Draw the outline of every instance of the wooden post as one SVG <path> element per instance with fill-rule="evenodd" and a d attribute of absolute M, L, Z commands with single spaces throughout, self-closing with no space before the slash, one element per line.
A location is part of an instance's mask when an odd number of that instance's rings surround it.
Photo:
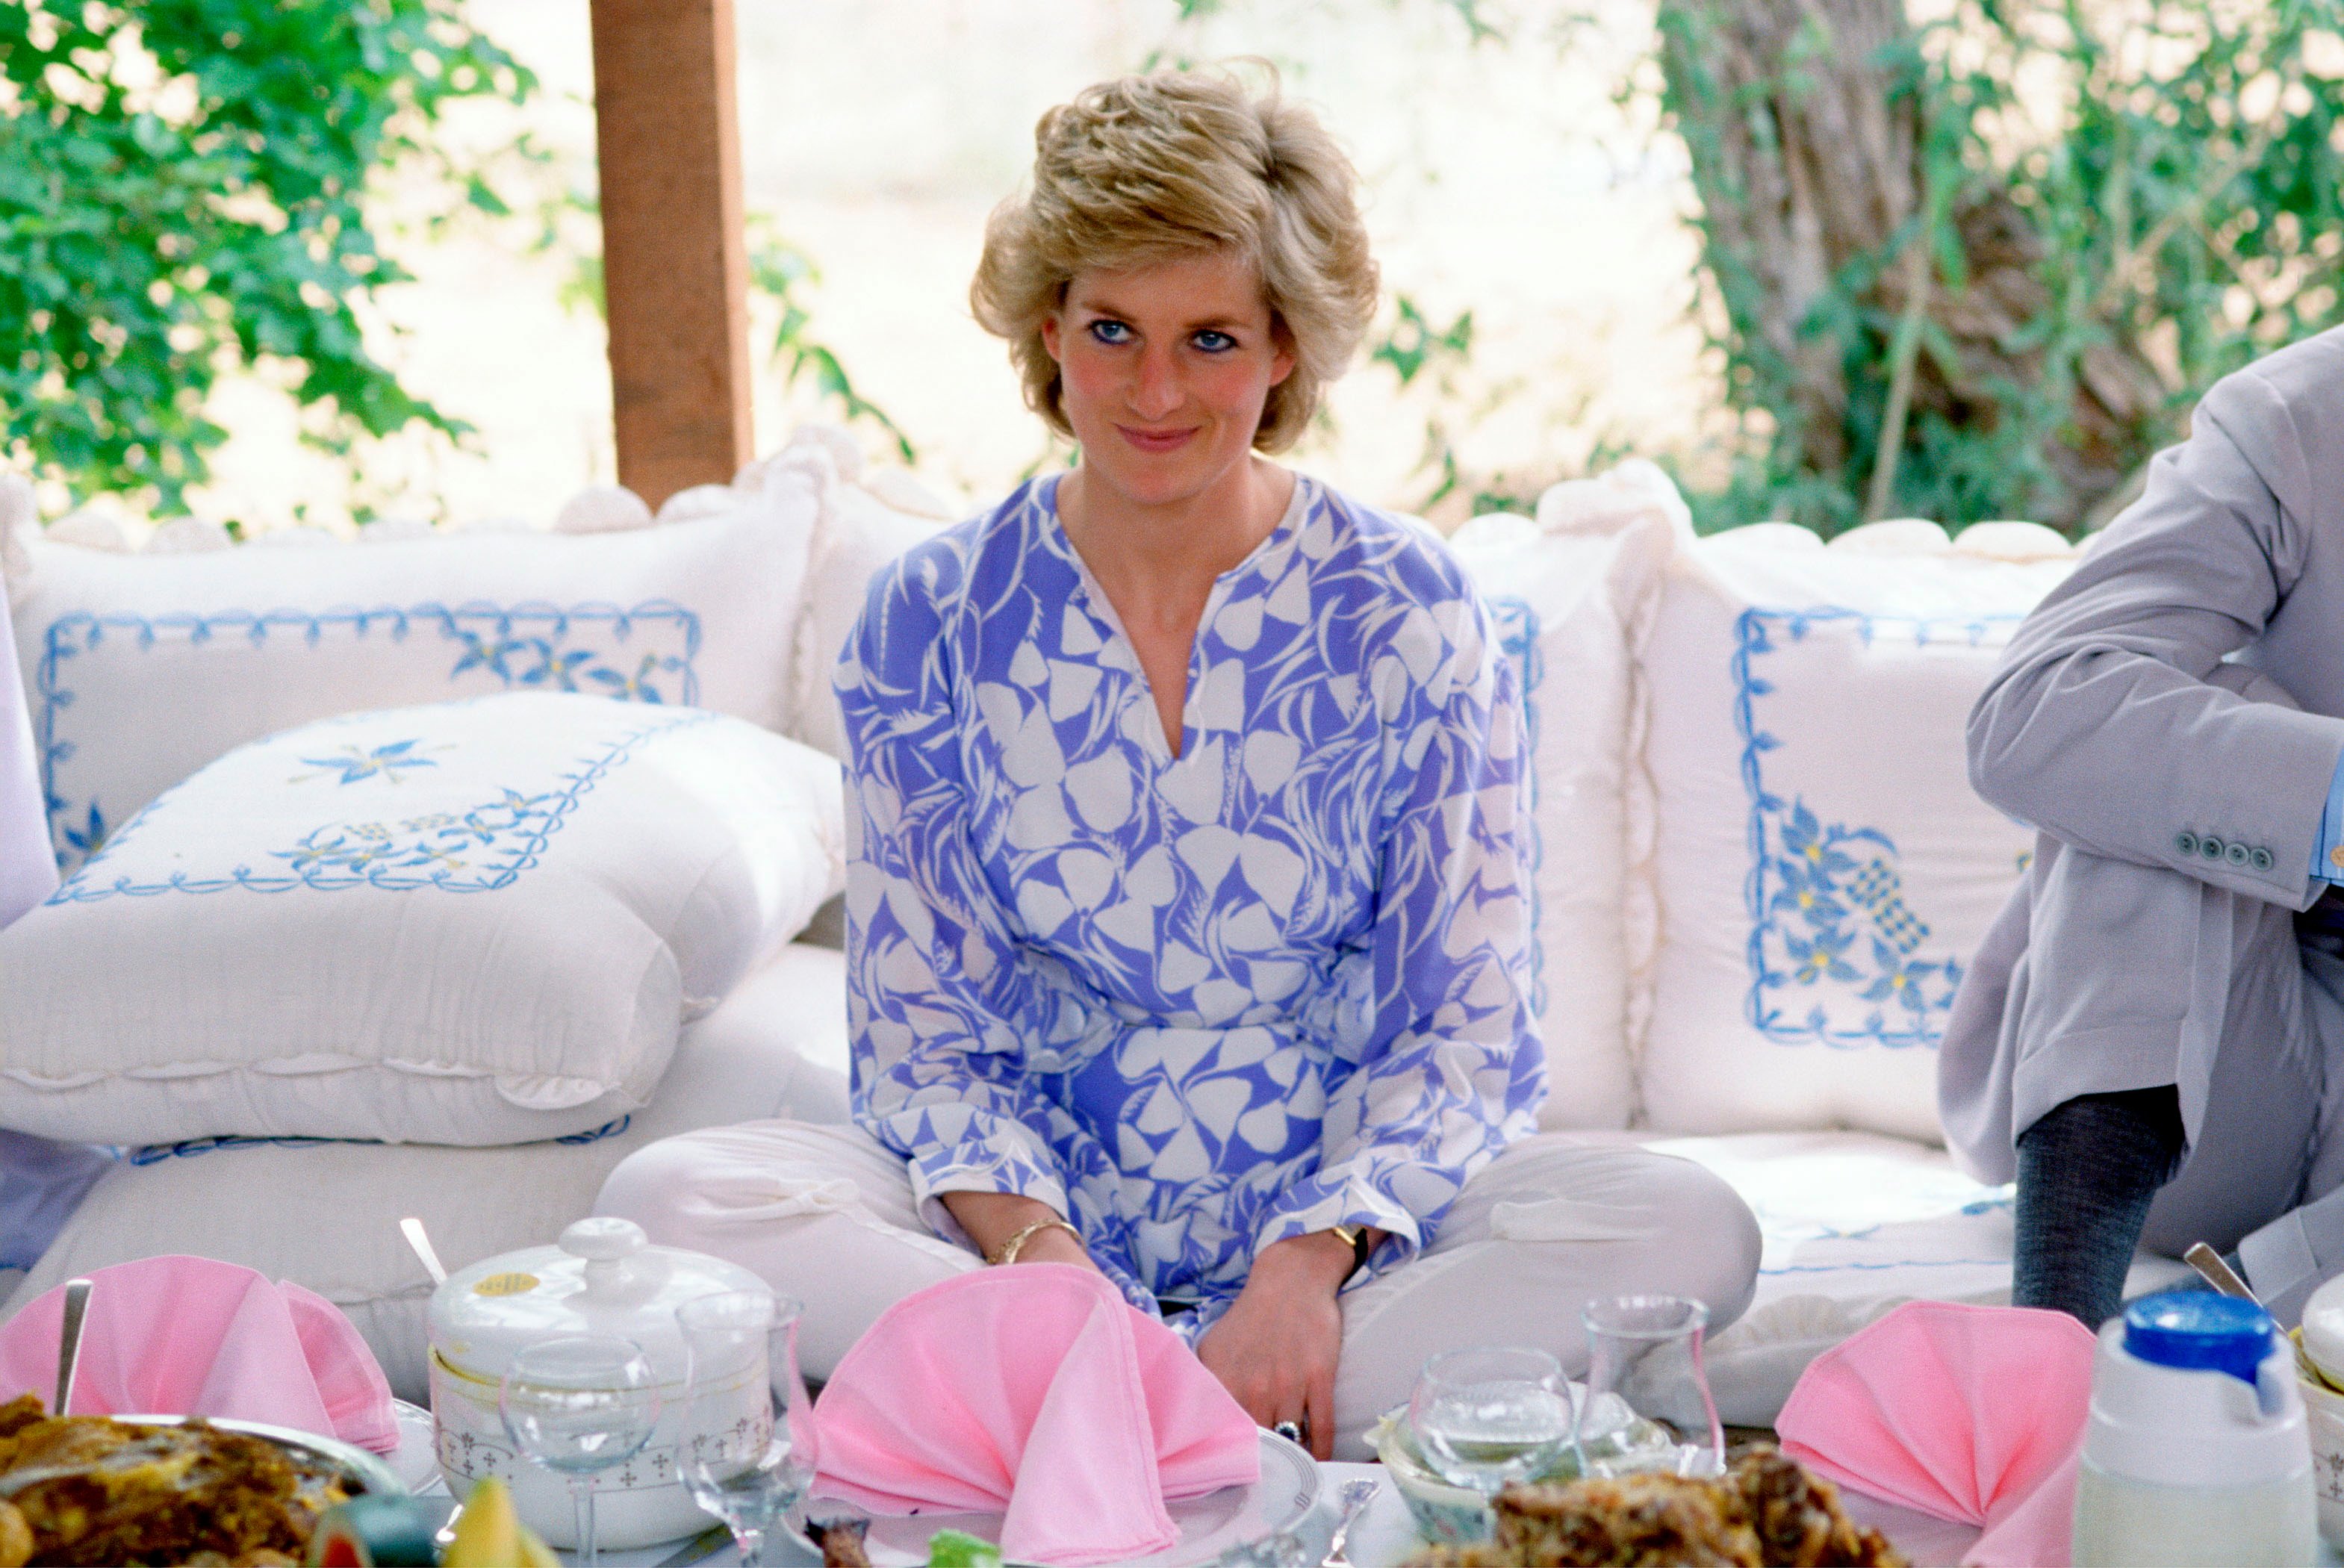
<path fill-rule="evenodd" d="M 747 277 L 734 78 L 736 44 L 732 0 L 591 0 L 606 305 L 619 479 L 655 509 L 671 494 L 694 484 L 728 481 L 753 455 L 746 298 Z"/>

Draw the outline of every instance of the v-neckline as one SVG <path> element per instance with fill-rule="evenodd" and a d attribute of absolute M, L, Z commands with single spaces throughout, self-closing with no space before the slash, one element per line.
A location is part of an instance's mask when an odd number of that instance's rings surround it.
<path fill-rule="evenodd" d="M 1223 605 L 1233 582 L 1267 558 L 1278 545 L 1292 535 L 1308 509 L 1306 492 L 1312 481 L 1298 470 L 1288 506 L 1269 532 L 1237 563 L 1217 576 L 1190 639 L 1177 746 L 1165 730 L 1143 660 L 1116 606 L 1064 527 L 1057 505 L 1058 490 L 1066 475 L 1051 476 L 1041 497 L 1044 530 L 1051 546 L 1071 564 L 1089 612 L 1104 622 L 1127 659 L 1138 697 L 1147 713 L 1145 749 L 1162 768 L 1177 767 L 1196 755 L 1191 714 L 1197 697 L 1199 652 L 1205 633 Z"/>

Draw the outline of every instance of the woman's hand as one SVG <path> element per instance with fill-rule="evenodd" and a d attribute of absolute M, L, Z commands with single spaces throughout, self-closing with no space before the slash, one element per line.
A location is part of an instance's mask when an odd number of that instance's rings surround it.
<path fill-rule="evenodd" d="M 1290 1421 L 1302 1430 L 1314 1458 L 1330 1460 L 1334 1430 L 1332 1388 L 1339 1355 L 1342 1322 L 1336 1294 L 1354 1266 L 1353 1249 L 1332 1232 L 1321 1230 L 1276 1243 L 1258 1253 L 1246 1284 L 1228 1312 L 1206 1333 L 1197 1350 L 1199 1358 L 1262 1428 Z"/>

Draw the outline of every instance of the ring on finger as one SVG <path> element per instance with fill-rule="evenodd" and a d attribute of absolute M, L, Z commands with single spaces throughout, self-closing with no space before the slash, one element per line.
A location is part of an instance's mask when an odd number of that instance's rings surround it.
<path fill-rule="evenodd" d="M 1271 1430 L 1273 1434 L 1298 1444 L 1306 1441 L 1308 1430 L 1307 1421 L 1298 1422 L 1292 1420 L 1284 1420 L 1273 1423 Z"/>

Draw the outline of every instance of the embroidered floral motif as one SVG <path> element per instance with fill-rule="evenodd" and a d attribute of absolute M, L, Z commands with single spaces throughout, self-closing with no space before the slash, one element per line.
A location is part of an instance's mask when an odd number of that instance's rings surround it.
<path fill-rule="evenodd" d="M 293 782 L 298 783 L 312 777 L 338 774 L 337 783 L 347 785 L 379 776 L 395 783 L 408 771 L 438 765 L 432 759 L 418 754 L 415 749 L 423 743 L 411 738 L 369 748 L 347 744 L 331 756 L 299 758 L 304 764 L 322 770 L 322 774 L 298 775 Z"/>
<path fill-rule="evenodd" d="M 500 800 L 462 814 L 432 814 L 390 824 L 369 823 L 329 824 L 311 831 L 292 850 L 273 852 L 304 875 L 327 869 L 364 876 L 379 869 L 448 874 L 477 869 L 489 875 L 502 870 L 520 842 L 538 836 L 559 812 L 560 799 L 551 793 L 526 796 L 508 788 Z"/>
<path fill-rule="evenodd" d="M 1764 784 L 1764 760 L 1783 744 L 1758 719 L 1758 702 L 1775 689 L 1756 669 L 1758 658 L 1775 650 L 1778 632 L 1795 642 L 1818 622 L 1857 620 L 1868 640 L 1873 622 L 1851 611 L 1826 608 L 1795 613 L 1755 609 L 1743 612 L 1738 626 L 1736 719 L 1744 744 L 1741 771 L 1752 802 L 1750 828 L 1753 865 L 1746 885 L 1752 926 L 1748 952 L 1752 983 L 1745 1007 L 1753 1024 L 1779 1043 L 1935 1047 L 1963 972 L 1952 955 L 1918 956 L 1930 939 L 1932 927 L 1905 900 L 1894 842 L 1877 828 L 1825 822 L 1800 797 L 1785 801 Z M 1985 628 L 1964 625 L 1973 641 Z"/>
<path fill-rule="evenodd" d="M 284 865 L 175 870 L 158 881 L 105 875 L 149 817 L 177 793 L 167 792 L 111 836 L 105 848 L 66 879 L 48 903 L 90 903 L 111 897 L 216 893 L 234 889 L 277 894 L 301 887 L 328 892 L 363 885 L 397 893 L 426 888 L 458 893 L 490 892 L 505 887 L 537 863 L 550 837 L 599 781 L 652 737 L 718 719 L 711 711 L 682 710 L 648 719 L 556 774 L 553 787 L 533 794 L 503 787 L 496 799 L 474 806 L 382 821 L 338 821 L 308 831 L 288 850 L 269 852 Z M 341 751 L 365 754 L 398 747 L 367 748 L 361 744 Z M 327 723 L 360 723 L 375 716 L 359 714 Z"/>
<path fill-rule="evenodd" d="M 69 875 L 100 850 L 107 824 L 130 807 L 105 801 L 75 779 L 77 747 L 69 733 L 76 696 L 75 662 L 110 648 L 143 652 L 237 637 L 256 649 L 297 639 L 308 648 L 355 643 L 381 645 L 386 655 L 418 634 L 433 633 L 454 650 L 446 676 L 450 697 L 511 689 L 582 692 L 644 704 L 692 706 L 700 700 L 695 664 L 702 634 L 697 614 L 670 602 L 653 601 L 630 607 L 591 603 L 571 606 L 422 603 L 319 612 L 285 610 L 156 616 L 68 614 L 47 626 L 35 679 L 43 781 L 61 874 Z"/>

